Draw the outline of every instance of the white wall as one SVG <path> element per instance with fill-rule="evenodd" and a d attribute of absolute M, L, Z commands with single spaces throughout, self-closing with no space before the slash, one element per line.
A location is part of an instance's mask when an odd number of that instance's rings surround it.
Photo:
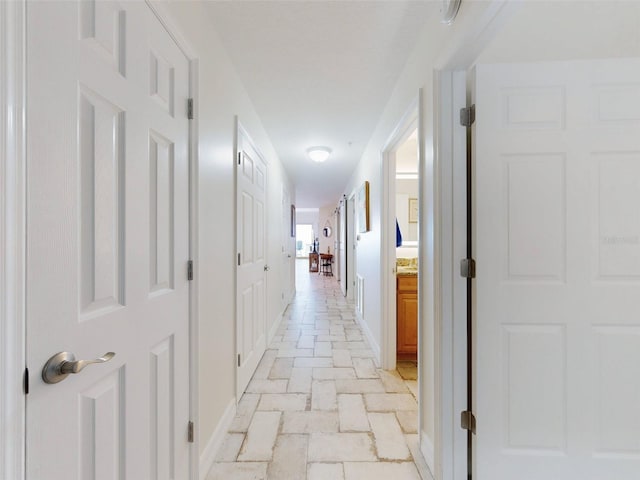
<path fill-rule="evenodd" d="M 396 179 L 396 216 L 403 238 L 403 242 L 410 241 L 418 241 L 418 223 L 413 223 L 409 222 L 409 198 L 418 198 L 419 187 L 418 178 L 414 179 Z"/>
<path fill-rule="evenodd" d="M 423 114 L 420 123 L 422 141 L 421 176 L 421 200 L 422 221 L 419 234 L 421 246 L 420 285 L 421 298 L 419 322 L 422 348 L 420 352 L 421 398 L 420 430 L 422 441 L 422 450 L 431 468 L 434 468 L 435 410 L 435 356 L 433 340 L 435 332 L 435 266 L 434 249 L 435 241 L 433 229 L 435 219 L 434 158 L 434 69 L 448 61 L 448 57 L 462 39 L 476 32 L 474 25 L 490 12 L 491 2 L 463 2 L 457 18 L 453 25 L 447 26 L 439 22 L 439 2 L 433 2 L 418 42 L 400 75 L 390 99 L 381 115 L 380 120 L 345 191 L 348 195 L 366 180 L 370 181 L 371 231 L 360 235 L 357 251 L 357 274 L 364 277 L 365 299 L 364 323 L 380 346 L 382 318 L 381 305 L 382 294 L 380 253 L 381 249 L 381 233 L 380 226 L 382 202 L 382 178 L 381 153 L 394 129 L 422 88 L 422 106 Z"/>
<path fill-rule="evenodd" d="M 319 211 L 318 222 L 318 230 L 317 235 L 319 239 L 319 253 L 328 253 L 329 248 L 331 254 L 335 254 L 336 228 L 336 217 L 334 213 L 335 211 L 336 205 L 326 205 L 328 206 L 321 207 Z M 327 239 L 322 233 L 325 226 L 329 226 L 331 229 L 331 236 Z"/>
<path fill-rule="evenodd" d="M 165 3 L 167 10 L 197 54 L 199 61 L 199 100 L 197 105 L 199 172 L 199 262 L 197 269 L 199 288 L 199 417 L 198 431 L 201 453 L 207 447 L 212 435 L 235 396 L 235 264 L 236 258 L 235 235 L 235 163 L 234 156 L 236 115 L 269 163 L 268 184 L 267 261 L 271 267 L 268 277 L 267 320 L 269 328 L 277 321 L 285 303 L 283 293 L 292 290 L 292 285 L 282 285 L 282 279 L 294 279 L 283 270 L 287 266 L 282 257 L 288 254 L 295 255 L 293 238 L 285 235 L 289 228 L 282 223 L 289 216 L 282 211 L 284 186 L 289 193 L 295 190 L 283 169 L 257 114 L 232 65 L 208 21 L 208 14 L 203 3 L 194 2 Z M 295 197 L 290 193 L 289 203 L 295 203 Z"/>

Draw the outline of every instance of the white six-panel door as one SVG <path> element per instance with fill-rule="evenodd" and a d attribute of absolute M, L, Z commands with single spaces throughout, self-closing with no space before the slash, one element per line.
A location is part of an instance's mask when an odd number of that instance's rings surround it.
<path fill-rule="evenodd" d="M 477 261 L 475 343 L 476 480 L 632 480 L 640 477 L 640 59 L 478 66 L 476 72 L 475 175 L 475 257 Z"/>
<path fill-rule="evenodd" d="M 236 333 L 237 343 L 237 373 L 236 392 L 238 401 L 246 388 L 266 348 L 266 265 L 265 232 L 266 206 L 267 165 L 253 145 L 244 131 L 239 127 L 238 138 L 237 177 L 237 291 Z"/>
<path fill-rule="evenodd" d="M 188 124 L 186 106 L 189 85 L 187 60 L 145 2 L 84 1 L 80 2 L 34 2 L 27 5 L 28 107 L 27 344 L 31 383 L 27 403 L 27 476 L 28 480 L 187 479 L 189 474 L 187 432 L 189 410 L 188 329 Z M 39 374 L 48 357 L 60 351 L 73 352 L 78 359 L 94 359 L 111 350 L 117 355 L 108 363 L 90 366 L 56 384 L 45 384 Z"/>

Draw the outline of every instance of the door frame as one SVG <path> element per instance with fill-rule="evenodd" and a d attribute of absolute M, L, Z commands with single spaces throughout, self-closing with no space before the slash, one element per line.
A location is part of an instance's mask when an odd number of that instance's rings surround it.
<path fill-rule="evenodd" d="M 418 130 L 418 162 L 419 168 L 418 177 L 420 185 L 420 167 L 423 154 L 420 129 L 418 128 L 419 120 L 420 101 L 422 94 L 420 89 L 417 97 L 413 99 L 410 105 L 394 128 L 381 152 L 382 202 L 381 225 L 382 234 L 381 257 L 382 318 L 381 363 L 382 368 L 388 370 L 396 370 L 397 345 L 396 302 L 396 231 L 394 227 L 396 218 L 396 161 L 395 154 L 398 148 L 405 142 L 412 132 Z"/>
<path fill-rule="evenodd" d="M 467 408 L 467 344 L 466 323 L 467 301 L 466 280 L 460 276 L 459 261 L 466 256 L 466 129 L 459 124 L 459 109 L 467 103 L 467 71 L 472 68 L 481 53 L 521 6 L 508 0 L 490 0 L 490 4 L 481 16 L 471 21 L 464 35 L 456 42 L 452 42 L 438 58 L 433 68 L 434 158 L 434 174 L 435 194 L 434 222 L 435 338 L 435 443 L 434 447 L 435 465 L 434 478 L 438 480 L 467 480 L 469 472 L 467 444 L 467 431 L 460 429 L 460 413 Z"/>
<path fill-rule="evenodd" d="M 25 120 L 26 102 L 26 0 L 17 0 L 10 2 L 0 2 L 0 57 L 7 68 L 0 73 L 0 135 L 3 141 L 0 145 L 0 252 L 0 344 L 0 385 L 5 386 L 0 396 L 0 478 L 12 478 L 19 480 L 25 479 L 26 401 L 24 389 L 26 354 L 25 283 L 26 267 L 26 174 L 26 124 Z"/>
<path fill-rule="evenodd" d="M 355 289 L 355 277 L 357 254 L 357 244 L 355 224 L 355 190 L 345 197 L 347 210 L 346 217 L 347 221 L 346 226 L 346 283 L 346 299 L 355 301 L 355 297 L 354 293 Z"/>

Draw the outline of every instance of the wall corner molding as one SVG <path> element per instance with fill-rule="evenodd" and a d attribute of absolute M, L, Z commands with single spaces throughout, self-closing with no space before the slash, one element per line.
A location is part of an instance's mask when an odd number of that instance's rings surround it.
<path fill-rule="evenodd" d="M 207 441 L 206 445 L 200 456 L 199 475 L 199 480 L 205 480 L 209 471 L 215 462 L 216 457 L 223 444 L 225 437 L 232 422 L 236 414 L 236 399 L 232 398 L 225 410 L 212 435 Z"/>

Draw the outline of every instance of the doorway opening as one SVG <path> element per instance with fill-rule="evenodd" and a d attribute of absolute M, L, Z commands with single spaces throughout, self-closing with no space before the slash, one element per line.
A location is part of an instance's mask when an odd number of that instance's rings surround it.
<path fill-rule="evenodd" d="M 313 225 L 309 224 L 296 224 L 296 258 L 308 258 L 310 252 L 313 252 L 315 241 L 315 235 Z"/>

